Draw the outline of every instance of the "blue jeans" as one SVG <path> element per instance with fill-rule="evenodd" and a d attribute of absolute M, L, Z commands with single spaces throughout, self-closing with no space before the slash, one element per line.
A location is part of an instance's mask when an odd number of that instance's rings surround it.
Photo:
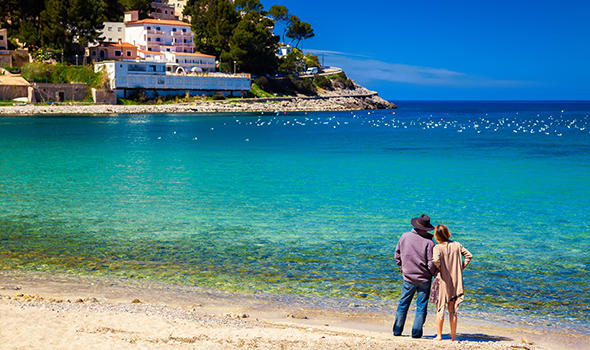
<path fill-rule="evenodd" d="M 417 290 L 416 313 L 412 329 L 412 338 L 418 338 L 422 337 L 423 331 L 423 325 L 426 319 L 428 302 L 430 294 L 431 281 L 414 284 L 404 280 L 403 283 L 401 297 L 396 313 L 393 329 L 393 334 L 398 337 L 402 334 L 408 310 L 414 295 Z"/>

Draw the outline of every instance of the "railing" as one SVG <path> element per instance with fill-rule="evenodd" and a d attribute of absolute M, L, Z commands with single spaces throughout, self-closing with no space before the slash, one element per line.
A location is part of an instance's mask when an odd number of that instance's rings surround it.
<path fill-rule="evenodd" d="M 232 74 L 216 72 L 195 72 L 179 73 L 175 73 L 167 72 L 166 76 L 190 76 L 207 77 L 228 78 L 247 79 L 251 79 L 251 74 L 247 73 L 242 73 Z"/>
<path fill-rule="evenodd" d="M 192 35 L 192 33 L 190 32 L 181 32 L 175 31 L 177 32 L 172 32 L 172 36 L 174 37 L 175 36 L 182 36 L 191 37 Z"/>
<path fill-rule="evenodd" d="M 156 35 L 160 36 L 158 35 L 162 35 L 165 33 L 163 32 L 164 31 L 151 29 L 146 31 L 148 32 L 146 33 Z"/>

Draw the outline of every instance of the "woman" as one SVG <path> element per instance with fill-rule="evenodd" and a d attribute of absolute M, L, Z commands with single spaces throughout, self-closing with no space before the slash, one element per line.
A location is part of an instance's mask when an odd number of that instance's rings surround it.
<path fill-rule="evenodd" d="M 445 304 L 448 308 L 449 317 L 451 332 L 451 340 L 456 341 L 457 317 L 457 309 L 464 298 L 463 285 L 463 270 L 469 263 L 473 255 L 458 242 L 450 240 L 450 232 L 447 226 L 443 225 L 436 225 L 434 236 L 438 244 L 434 247 L 433 254 L 433 262 L 439 270 L 439 276 L 440 282 L 438 294 L 438 299 L 436 303 L 437 311 L 437 335 L 436 340 L 442 340 L 442 331 L 444 319 Z M 465 258 L 463 263 L 462 256 Z"/>

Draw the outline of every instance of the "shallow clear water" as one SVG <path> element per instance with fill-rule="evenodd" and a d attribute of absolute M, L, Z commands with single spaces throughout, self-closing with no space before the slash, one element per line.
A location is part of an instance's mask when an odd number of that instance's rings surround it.
<path fill-rule="evenodd" d="M 453 236 L 475 255 L 465 275 L 466 301 L 462 307 L 469 310 L 550 319 L 585 327 L 590 320 L 590 217 L 590 102 L 401 102 L 399 110 L 287 114 L 197 115 L 124 115 L 108 117 L 54 117 L 0 118 L 0 263 L 2 267 L 157 279 L 240 291 L 348 298 L 365 297 L 380 302 L 396 303 L 401 282 L 392 255 L 399 236 L 410 228 L 409 219 L 424 212 L 450 227 Z"/>

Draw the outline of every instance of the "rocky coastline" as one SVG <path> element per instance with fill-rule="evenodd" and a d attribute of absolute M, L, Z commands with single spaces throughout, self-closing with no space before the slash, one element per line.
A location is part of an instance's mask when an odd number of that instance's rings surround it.
<path fill-rule="evenodd" d="M 34 105 L 4 106 L 0 107 L 0 115 L 6 115 L 25 116 L 29 115 L 84 114 L 124 114 L 147 113 L 237 113 L 276 112 L 319 111 L 334 111 L 396 108 L 395 105 L 375 95 L 366 95 L 364 96 L 339 96 L 308 98 L 302 97 L 259 99 L 240 99 L 225 101 L 205 101 L 198 103 L 125 105 L 66 104 L 56 105 Z"/>
<path fill-rule="evenodd" d="M 274 113 L 312 111 L 335 111 L 358 110 L 393 109 L 398 106 L 378 96 L 377 92 L 371 91 L 355 83 L 353 89 L 344 89 L 324 90 L 313 96 L 300 95 L 263 98 L 241 98 L 221 100 L 201 100 L 194 102 L 166 103 L 157 104 L 151 103 L 132 105 L 108 105 L 85 103 L 66 103 L 45 105 L 37 104 L 16 104 L 12 106 L 0 106 L 0 115 L 13 116 L 52 115 L 74 114 L 93 115 L 153 113 Z"/>

